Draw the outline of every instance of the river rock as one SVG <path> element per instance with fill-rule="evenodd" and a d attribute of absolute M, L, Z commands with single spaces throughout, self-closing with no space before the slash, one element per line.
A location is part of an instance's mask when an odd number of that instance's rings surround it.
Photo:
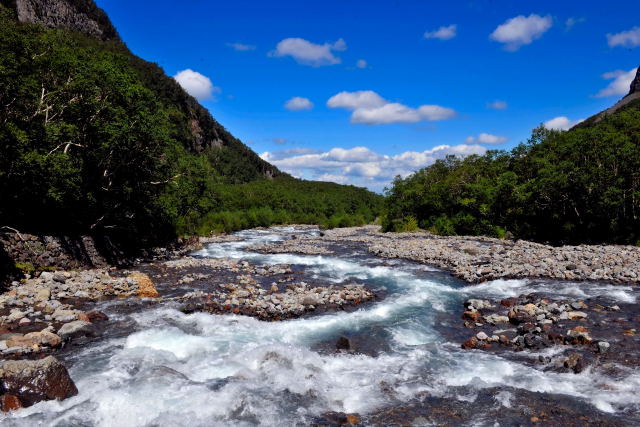
<path fill-rule="evenodd" d="M 62 400 L 76 395 L 78 391 L 65 366 L 54 357 L 50 356 L 44 359 L 36 360 L 5 361 L 0 363 L 0 382 L 4 396 L 8 394 L 17 397 L 22 406 L 27 407 L 44 400 Z"/>
<path fill-rule="evenodd" d="M 65 324 L 58 330 L 58 335 L 64 339 L 77 337 L 82 336 L 92 335 L 95 333 L 95 329 L 93 325 L 89 322 L 84 321 L 80 320 L 76 320 Z"/>
<path fill-rule="evenodd" d="M 346 337 L 342 336 L 337 340 L 336 347 L 337 350 L 352 351 L 354 350 L 354 347 L 350 339 Z"/>
<path fill-rule="evenodd" d="M 138 272 L 134 272 L 136 273 L 131 274 L 128 278 L 133 280 L 138 286 L 137 295 L 142 298 L 156 298 L 160 296 L 152 281 L 148 275 Z"/>
<path fill-rule="evenodd" d="M 0 407 L 3 412 L 7 412 L 18 409 L 23 408 L 22 402 L 20 400 L 17 396 L 7 393 L 0 396 Z"/>

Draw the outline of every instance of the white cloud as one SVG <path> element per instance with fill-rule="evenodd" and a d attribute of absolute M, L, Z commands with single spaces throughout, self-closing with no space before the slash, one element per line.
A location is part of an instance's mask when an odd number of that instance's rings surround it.
<path fill-rule="evenodd" d="M 576 18 L 574 17 L 571 17 L 566 20 L 565 25 L 565 31 L 569 31 L 577 24 L 584 22 L 587 19 L 583 17 Z"/>
<path fill-rule="evenodd" d="M 597 97 L 620 96 L 626 95 L 630 91 L 630 86 L 635 77 L 638 68 L 627 71 L 619 70 L 605 73 L 601 76 L 606 80 L 612 80 L 607 87 L 599 91 L 595 96 Z"/>
<path fill-rule="evenodd" d="M 362 59 L 361 59 L 356 62 L 356 67 L 362 69 L 364 69 L 368 67 L 368 64 L 366 60 Z"/>
<path fill-rule="evenodd" d="M 362 91 L 350 92 L 344 91 L 337 94 L 332 97 L 327 101 L 327 105 L 332 108 L 344 108 L 353 110 L 363 108 L 373 108 L 380 107 L 386 104 L 388 102 L 375 92 L 370 90 Z"/>
<path fill-rule="evenodd" d="M 187 93 L 199 100 L 204 100 L 211 99 L 214 93 L 220 92 L 220 88 L 214 86 L 211 80 L 207 77 L 190 69 L 186 69 L 179 72 L 173 77 Z"/>
<path fill-rule="evenodd" d="M 491 39 L 504 44 L 506 50 L 513 51 L 518 50 L 521 46 L 529 44 L 540 37 L 552 27 L 552 18 L 548 16 L 543 17 L 536 14 L 532 14 L 527 17 L 522 15 L 509 19 L 504 23 L 497 27 L 490 36 Z"/>
<path fill-rule="evenodd" d="M 581 119 L 572 121 L 568 117 L 564 116 L 559 116 L 545 122 L 544 125 L 545 128 L 553 130 L 567 130 L 571 128 L 577 124 L 583 121 L 585 119 Z"/>
<path fill-rule="evenodd" d="M 295 111 L 310 110 L 313 108 L 313 104 L 308 98 L 300 97 L 295 96 L 288 100 L 285 104 L 285 108 L 291 111 Z"/>
<path fill-rule="evenodd" d="M 232 48 L 237 51 L 251 51 L 256 49 L 256 46 L 247 44 L 239 43 L 228 43 L 225 45 Z"/>
<path fill-rule="evenodd" d="M 341 59 L 333 54 L 335 51 L 345 51 L 347 47 L 344 39 L 339 39 L 334 43 L 316 44 L 300 38 L 287 38 L 278 43 L 275 50 L 269 54 L 272 56 L 278 57 L 291 56 L 299 63 L 305 65 L 316 66 L 333 65 L 341 63 Z"/>
<path fill-rule="evenodd" d="M 607 34 L 608 45 L 611 47 L 621 46 L 624 47 L 632 48 L 640 45 L 640 26 L 637 26 L 629 30 L 614 34 Z"/>
<path fill-rule="evenodd" d="M 308 154 L 317 154 L 321 152 L 315 149 L 305 148 L 301 148 L 295 147 L 289 149 L 280 151 L 263 153 L 262 156 L 268 157 L 271 161 L 275 161 L 280 160 L 291 157 L 296 156 Z"/>
<path fill-rule="evenodd" d="M 465 142 L 469 144 L 473 144 L 477 143 L 482 144 L 501 144 L 507 141 L 507 138 L 502 136 L 494 135 L 486 133 L 481 133 L 476 137 L 470 136 L 466 138 Z"/>
<path fill-rule="evenodd" d="M 507 102 L 499 100 L 497 100 L 488 104 L 488 108 L 498 110 L 504 110 L 508 108 L 508 106 Z"/>
<path fill-rule="evenodd" d="M 412 108 L 399 103 L 392 103 L 385 99 L 375 92 L 369 90 L 365 91 L 348 92 L 344 91 L 337 94 L 332 97 L 327 101 L 327 105 L 331 108 L 344 108 L 352 111 L 351 122 L 355 124 L 371 124 L 412 123 L 423 121 L 438 121 L 456 117 L 456 112 L 452 109 L 435 105 L 424 105 L 417 108 Z"/>
<path fill-rule="evenodd" d="M 432 31 L 428 31 L 424 33 L 424 38 L 428 39 L 432 39 L 434 38 L 442 40 L 448 40 L 454 38 L 457 34 L 457 25 L 450 25 L 448 26 L 442 26 L 436 30 Z"/>
<path fill-rule="evenodd" d="M 277 137 L 279 138 L 273 138 L 272 141 L 276 144 L 280 145 L 284 145 L 288 143 L 288 141 L 286 139 Z"/>
<path fill-rule="evenodd" d="M 260 155 L 265 160 L 288 172 L 311 179 L 344 183 L 368 187 L 373 190 L 379 191 L 390 183 L 396 175 L 406 176 L 421 168 L 431 165 L 438 159 L 443 159 L 448 155 L 465 156 L 473 154 L 482 154 L 486 153 L 486 148 L 477 144 L 461 144 L 456 146 L 442 145 L 420 152 L 408 151 L 393 156 L 380 154 L 362 146 L 349 149 L 339 148 L 334 148 L 326 152 L 290 152 L 290 156 L 283 155 L 279 152 L 274 153 L 266 152 Z"/>

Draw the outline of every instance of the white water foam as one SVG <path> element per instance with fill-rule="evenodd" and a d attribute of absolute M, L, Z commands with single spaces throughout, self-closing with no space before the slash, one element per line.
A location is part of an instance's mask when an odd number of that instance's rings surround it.
<path fill-rule="evenodd" d="M 75 424 L 104 426 L 183 425 L 278 425 L 309 424 L 311 417 L 330 411 L 369 413 L 383 407 L 405 402 L 421 392 L 473 402 L 479 389 L 497 386 L 573 396 L 590 403 L 602 411 L 613 412 L 640 406 L 640 373 L 628 367 L 623 377 L 613 378 L 588 369 L 578 375 L 547 372 L 485 352 L 460 350 L 457 345 L 446 344 L 433 325 L 435 312 L 456 309 L 467 297 L 496 297 L 531 292 L 528 281 L 495 281 L 468 288 L 453 286 L 420 277 L 416 269 L 402 269 L 402 263 L 386 266 L 333 257 L 282 254 L 268 255 L 246 253 L 241 249 L 258 241 L 274 241 L 283 237 L 271 231 L 243 233 L 248 241 L 212 245 L 200 252 L 200 256 L 224 256 L 264 263 L 286 263 L 299 265 L 326 281 L 364 280 L 387 290 L 386 299 L 360 310 L 280 322 L 263 322 L 247 317 L 231 315 L 187 314 L 168 308 L 151 309 L 130 316 L 137 326 L 129 336 L 104 342 L 82 349 L 70 371 L 80 390 L 80 395 L 61 402 L 43 402 L 0 419 L 9 425 L 66 425 Z M 365 332 L 375 327 L 385 329 L 390 337 L 389 350 L 376 357 L 348 354 L 323 354 L 311 349 L 314 345 L 347 333 Z M 634 290 L 598 284 L 581 288 L 585 295 L 605 295 L 620 301 L 635 301 Z M 515 405 L 513 392 L 505 390 L 496 395 L 497 405 Z M 558 293 L 571 295 L 571 285 L 567 284 Z M 554 292 L 551 284 L 543 292 Z"/>

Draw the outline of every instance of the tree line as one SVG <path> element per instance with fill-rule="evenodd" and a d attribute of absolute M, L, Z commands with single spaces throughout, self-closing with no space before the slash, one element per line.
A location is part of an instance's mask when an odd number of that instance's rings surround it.
<path fill-rule="evenodd" d="M 533 131 L 529 140 L 509 151 L 493 150 L 482 156 L 475 155 L 464 158 L 448 157 L 405 178 L 397 177 L 387 192 L 383 225 L 386 231 L 403 231 L 420 228 L 447 235 L 486 235 L 500 237 L 510 235 L 519 238 L 556 244 L 575 243 L 615 243 L 638 244 L 640 239 L 640 101 L 634 101 L 615 113 L 592 119 L 568 131 L 548 130 L 541 126 Z"/>

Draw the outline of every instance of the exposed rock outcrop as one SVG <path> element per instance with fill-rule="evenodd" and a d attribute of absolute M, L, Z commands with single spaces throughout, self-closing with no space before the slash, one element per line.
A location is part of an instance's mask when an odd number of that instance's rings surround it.
<path fill-rule="evenodd" d="M 629 95 L 639 92 L 640 92 L 640 67 L 638 67 L 635 78 L 632 82 L 630 86 L 630 90 Z"/>
<path fill-rule="evenodd" d="M 14 9 L 18 20 L 25 23 L 40 24 L 50 28 L 65 28 L 80 32 L 100 40 L 119 40 L 117 32 L 107 16 L 92 0 L 1 0 L 2 4 Z"/>

